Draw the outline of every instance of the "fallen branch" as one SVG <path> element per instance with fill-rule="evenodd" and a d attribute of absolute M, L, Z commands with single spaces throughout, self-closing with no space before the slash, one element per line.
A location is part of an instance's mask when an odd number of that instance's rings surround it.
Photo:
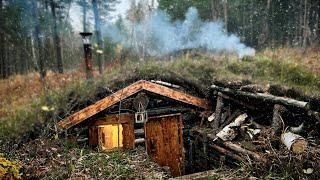
<path fill-rule="evenodd" d="M 210 147 L 214 149 L 220 153 L 224 154 L 236 160 L 240 161 L 244 161 L 244 159 L 240 156 L 220 146 L 213 144 L 214 145 L 209 145 Z"/>
<path fill-rule="evenodd" d="M 232 101 L 238 104 L 246 107 L 250 109 L 255 110 L 258 108 L 253 106 L 252 106 L 247 103 L 245 103 L 237 99 L 236 99 L 224 94 L 220 95 L 225 99 L 231 100 Z"/>
<path fill-rule="evenodd" d="M 239 90 L 234 90 L 229 88 L 225 88 L 214 85 L 212 85 L 211 88 L 218 91 L 223 92 L 221 93 L 231 94 L 253 98 L 259 99 L 272 102 L 272 103 L 285 105 L 298 107 L 300 108 L 307 109 L 307 111 L 310 107 L 308 106 L 308 102 L 300 101 L 294 99 L 283 97 L 275 96 L 270 94 L 262 93 L 254 93 L 246 92 Z"/>
<path fill-rule="evenodd" d="M 238 133 L 235 129 L 235 127 L 238 127 L 242 125 L 245 121 L 247 117 L 247 114 L 245 113 L 239 116 L 231 123 L 222 129 L 216 136 L 223 140 L 224 141 L 228 141 L 232 140 L 236 137 Z"/>
<path fill-rule="evenodd" d="M 254 158 L 255 160 L 265 163 L 267 162 L 267 159 L 266 158 L 262 156 L 257 153 L 253 152 L 243 148 L 240 146 L 229 141 L 227 141 L 223 142 L 224 145 L 234 151 L 241 154 L 248 155 Z"/>
<path fill-rule="evenodd" d="M 257 93 L 255 92 L 265 93 L 263 92 L 268 92 L 268 91 L 270 87 L 268 86 L 264 86 L 256 84 L 249 84 L 247 85 L 242 86 L 241 85 L 240 90 L 250 92 Z"/>

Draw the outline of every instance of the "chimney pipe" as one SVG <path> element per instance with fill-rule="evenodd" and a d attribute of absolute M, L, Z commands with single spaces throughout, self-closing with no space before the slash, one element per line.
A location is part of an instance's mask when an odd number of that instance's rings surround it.
<path fill-rule="evenodd" d="M 92 50 L 91 46 L 92 46 L 90 39 L 92 35 L 92 33 L 88 32 L 83 32 L 79 34 L 82 36 L 84 48 L 85 65 L 86 67 L 86 75 L 87 79 L 92 79 L 93 77 L 93 71 L 92 54 Z"/>

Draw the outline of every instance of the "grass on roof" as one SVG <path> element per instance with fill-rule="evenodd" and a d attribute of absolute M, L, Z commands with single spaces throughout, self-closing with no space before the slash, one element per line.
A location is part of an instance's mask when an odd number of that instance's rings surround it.
<path fill-rule="evenodd" d="M 84 78 L 83 74 L 71 73 L 69 75 L 63 74 L 64 78 L 69 80 L 60 87 L 51 76 L 48 81 L 48 87 L 54 86 L 45 92 L 38 87 L 32 89 L 40 89 L 37 91 L 32 90 L 32 98 L 28 98 L 28 89 L 23 92 L 24 97 L 14 91 L 6 91 L 7 95 L 2 97 L 11 99 L 0 105 L 0 144 L 9 139 L 17 139 L 29 132 L 35 131 L 37 124 L 44 124 L 53 123 L 53 120 L 58 121 L 61 119 L 59 112 L 72 113 L 70 110 L 74 108 L 75 102 L 89 99 L 96 100 L 94 96 L 99 86 L 108 87 L 113 87 L 117 86 L 119 82 L 135 77 L 147 78 L 148 77 L 163 78 L 163 77 L 187 80 L 197 85 L 202 89 L 207 89 L 215 79 L 244 80 L 249 80 L 254 83 L 263 84 L 280 84 L 295 88 L 310 95 L 316 96 L 320 96 L 320 75 L 316 75 L 306 67 L 288 59 L 271 59 L 267 56 L 260 54 L 254 57 L 246 57 L 241 61 L 235 58 L 221 57 L 220 58 L 200 57 L 189 59 L 182 57 L 169 61 L 165 61 L 147 60 L 143 62 L 137 60 L 133 61 L 128 61 L 121 65 L 117 65 L 107 68 L 103 76 L 96 77 L 93 82 L 87 82 Z M 8 80 L 0 80 L 0 91 L 8 88 L 6 84 Z M 32 86 L 32 81 L 29 80 L 27 85 Z M 61 80 L 59 75 L 52 77 Z M 35 86 L 41 86 L 41 83 L 35 83 Z M 15 101 L 22 101 L 22 103 L 15 103 Z M 23 83 L 23 79 L 18 82 Z"/>

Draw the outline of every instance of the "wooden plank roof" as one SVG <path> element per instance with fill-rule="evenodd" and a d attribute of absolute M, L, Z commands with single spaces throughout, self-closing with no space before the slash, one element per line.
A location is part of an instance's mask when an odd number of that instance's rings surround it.
<path fill-rule="evenodd" d="M 137 93 L 142 90 L 145 90 L 157 94 L 176 100 L 181 102 L 199 107 L 205 109 L 209 109 L 210 105 L 208 101 L 173 89 L 169 88 L 165 86 L 154 83 L 144 80 L 140 80 L 118 91 L 103 99 L 96 102 L 96 103 L 89 106 L 73 114 L 57 123 L 59 130 L 67 129 L 102 111 L 119 102 L 124 99 L 128 98 L 128 97 Z"/>

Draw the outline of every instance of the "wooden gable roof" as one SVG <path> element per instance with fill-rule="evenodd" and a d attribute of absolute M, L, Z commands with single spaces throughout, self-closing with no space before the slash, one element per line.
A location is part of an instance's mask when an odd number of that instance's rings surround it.
<path fill-rule="evenodd" d="M 209 109 L 209 102 L 205 100 L 185 93 L 169 88 L 165 86 L 154 83 L 144 80 L 140 80 L 122 89 L 121 89 L 107 97 L 75 113 L 57 123 L 59 130 L 67 129 L 102 111 L 119 102 L 124 99 L 128 98 L 128 97 L 137 93 L 142 90 L 145 90 L 157 94 L 176 100 L 181 102 L 199 107 L 205 109 Z"/>

